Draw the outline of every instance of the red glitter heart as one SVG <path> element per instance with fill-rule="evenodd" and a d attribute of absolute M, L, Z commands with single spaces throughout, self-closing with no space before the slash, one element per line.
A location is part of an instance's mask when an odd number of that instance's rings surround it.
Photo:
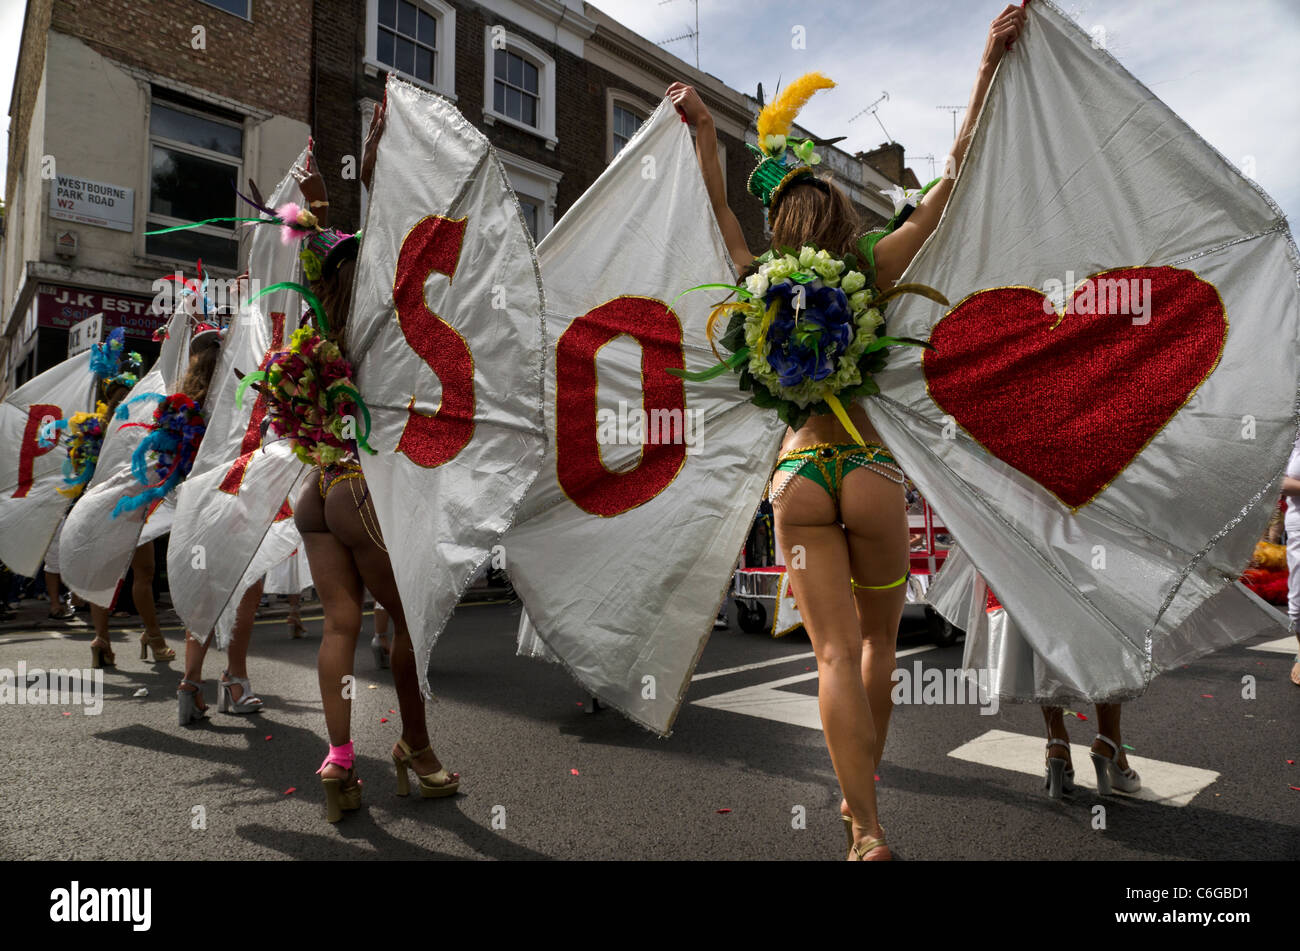
<path fill-rule="evenodd" d="M 963 299 L 935 326 L 922 362 L 929 392 L 935 403 L 991 454 L 1036 481 L 1073 510 L 1093 500 L 1146 447 L 1216 367 L 1227 336 L 1227 318 L 1217 289 L 1190 271 L 1171 267 L 1132 267 L 1092 274 L 1077 287 L 1063 315 L 1055 314 L 1042 291 L 1027 287 L 1002 287 L 978 292 Z M 1142 316 L 1133 313 L 1127 290 L 1145 288 Z M 1122 298 L 1119 282 L 1128 283 Z"/>

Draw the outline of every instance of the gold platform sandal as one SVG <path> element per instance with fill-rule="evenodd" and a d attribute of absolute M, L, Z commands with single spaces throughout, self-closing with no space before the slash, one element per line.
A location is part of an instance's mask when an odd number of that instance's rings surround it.
<path fill-rule="evenodd" d="M 459 774 L 449 772 L 444 766 L 437 771 L 422 775 L 416 772 L 421 798 L 436 798 L 454 795 L 459 788 Z M 404 740 L 399 739 L 397 746 L 400 751 L 394 750 L 393 759 L 397 773 L 397 796 L 408 796 L 410 792 L 408 770 L 415 772 L 413 757 L 431 750 L 431 745 L 414 752 Z"/>
<path fill-rule="evenodd" d="M 885 838 L 872 836 L 850 846 L 847 861 L 870 861 L 869 855 L 879 849 L 885 849 L 886 857 L 878 860 L 892 859 Z"/>
<path fill-rule="evenodd" d="M 110 643 L 102 642 L 97 638 L 90 645 L 92 653 L 92 669 L 115 668 L 115 656 Z"/>
<path fill-rule="evenodd" d="M 347 770 L 345 777 L 333 778 L 321 777 L 322 786 L 325 796 L 325 819 L 332 824 L 341 821 L 344 811 L 355 811 L 361 807 L 361 783 L 356 775 L 354 767 L 354 744 L 350 741 L 342 746 L 331 746 L 329 753 L 317 772 L 318 774 L 331 764 L 339 766 Z"/>
<path fill-rule="evenodd" d="M 154 663 L 165 662 L 175 659 L 176 651 L 167 645 L 161 633 L 151 634 L 147 630 L 141 634 L 141 649 L 140 660 L 147 660 L 149 649 L 153 650 L 153 659 Z"/>

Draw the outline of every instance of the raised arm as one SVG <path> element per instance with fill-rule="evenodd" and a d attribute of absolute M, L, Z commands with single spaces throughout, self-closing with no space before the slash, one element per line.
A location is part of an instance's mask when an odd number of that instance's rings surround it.
<path fill-rule="evenodd" d="M 747 245 L 739 222 L 727 203 L 718 153 L 716 131 L 712 116 L 694 88 L 679 82 L 671 84 L 666 93 L 686 122 L 696 129 L 696 152 L 712 208 L 729 253 L 738 269 L 742 269 L 751 264 L 754 258 Z"/>
<path fill-rule="evenodd" d="M 1006 7 L 992 23 L 980 67 L 963 122 L 947 162 L 942 180 L 931 189 L 907 220 L 892 233 L 880 239 L 875 245 L 876 281 L 878 287 L 884 291 L 895 283 L 937 225 L 952 190 L 954 181 L 967 153 L 978 115 L 982 107 L 996 68 L 1009 44 L 1019 36 L 1025 21 L 1025 10 L 1021 7 L 1012 5 Z"/>

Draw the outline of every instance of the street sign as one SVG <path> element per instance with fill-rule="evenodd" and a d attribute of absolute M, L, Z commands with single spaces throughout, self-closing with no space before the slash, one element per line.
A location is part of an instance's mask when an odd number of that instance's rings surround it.
<path fill-rule="evenodd" d="M 98 313 L 69 327 L 68 336 L 68 357 L 72 357 L 90 348 L 101 341 L 103 334 L 103 328 L 104 318 L 102 313 Z"/>

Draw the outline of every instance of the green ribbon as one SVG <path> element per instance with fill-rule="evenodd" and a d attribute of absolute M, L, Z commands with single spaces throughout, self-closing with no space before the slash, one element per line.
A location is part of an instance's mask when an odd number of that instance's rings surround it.
<path fill-rule="evenodd" d="M 709 289 L 724 289 L 737 293 L 740 297 L 742 301 L 749 301 L 753 295 L 744 287 L 722 283 L 706 283 L 685 290 L 677 295 L 670 304 L 670 307 L 674 307 L 677 301 L 687 293 L 700 290 Z"/>
<path fill-rule="evenodd" d="M 749 347 L 743 347 L 713 367 L 703 371 L 690 372 L 673 368 L 665 370 L 668 374 L 692 382 L 704 382 L 715 378 L 728 371 L 733 371 L 749 358 L 750 352 Z"/>
<path fill-rule="evenodd" d="M 278 282 L 267 287 L 255 294 L 249 299 L 249 303 L 261 297 L 277 290 L 291 290 L 299 293 L 312 309 L 317 318 L 319 328 L 324 336 L 329 336 L 329 322 L 319 298 L 308 288 L 295 282 Z"/>
<path fill-rule="evenodd" d="M 243 376 L 237 388 L 236 395 L 236 403 L 237 409 L 242 410 L 242 401 L 245 390 L 254 382 L 262 381 L 268 379 L 268 373 L 264 371 L 258 371 Z"/>
<path fill-rule="evenodd" d="M 259 217 L 255 218 L 241 217 L 224 217 L 220 218 L 213 218 L 188 224 L 144 232 L 144 236 L 155 236 L 184 230 L 188 230 L 212 224 L 234 222 L 259 222 L 278 223 L 271 219 Z"/>
<path fill-rule="evenodd" d="M 864 349 L 863 354 L 870 353 L 888 346 L 917 346 L 931 350 L 936 349 L 931 343 L 914 338 L 902 337 L 879 337 Z"/>
<path fill-rule="evenodd" d="M 339 387 L 338 392 L 342 394 L 350 394 L 362 413 L 365 425 L 365 432 L 357 441 L 359 447 L 364 449 L 372 455 L 378 454 L 368 443 L 368 436 L 371 430 L 371 417 L 367 406 L 359 391 L 352 387 Z"/>

